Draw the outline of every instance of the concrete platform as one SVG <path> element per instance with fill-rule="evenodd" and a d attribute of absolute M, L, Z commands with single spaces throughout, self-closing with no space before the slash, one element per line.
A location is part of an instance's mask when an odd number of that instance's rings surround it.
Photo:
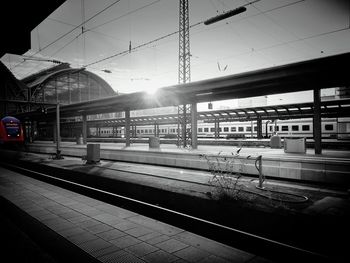
<path fill-rule="evenodd" d="M 321 183 L 344 185 L 350 186 L 350 152 L 337 150 L 324 150 L 322 155 L 315 155 L 313 149 L 307 149 L 306 153 L 285 153 L 283 149 L 272 149 L 268 147 L 244 147 L 239 152 L 239 156 L 234 157 L 237 161 L 237 165 L 233 167 L 234 171 L 257 176 L 258 172 L 255 166 L 255 160 L 257 156 L 262 155 L 262 169 L 265 176 L 276 179 L 280 178 Z M 175 145 L 162 144 L 159 149 L 149 148 L 148 144 L 143 144 L 139 143 L 126 147 L 121 143 L 100 143 L 100 155 L 102 159 L 117 161 L 125 161 L 130 162 L 152 164 L 191 169 L 208 170 L 208 162 L 203 156 L 207 156 L 212 159 L 219 158 L 220 165 L 224 165 L 223 159 L 232 158 L 239 148 L 230 146 L 216 146 L 200 145 L 197 150 L 177 148 Z M 70 142 L 61 142 L 61 148 L 62 154 L 71 156 L 80 157 L 86 155 L 86 145 L 80 145 Z M 47 153 L 52 154 L 56 152 L 56 146 L 53 142 L 37 141 L 27 145 L 28 152 Z"/>
<path fill-rule="evenodd" d="M 48 229 L 44 231 L 54 232 L 61 237 L 60 242 L 64 242 L 75 248 L 79 249 L 94 259 L 100 262 L 220 262 L 269 262 L 268 260 L 200 236 L 184 230 L 109 204 L 33 179 L 5 169 L 0 167 L 0 196 Z M 56 239 L 57 248 L 62 247 L 62 244 L 58 244 Z M 61 253 L 69 253 L 66 251 L 57 251 Z M 87 258 L 86 262 L 93 262 Z M 53 242 L 48 239 L 48 243 Z"/>
<path fill-rule="evenodd" d="M 53 159 L 51 154 L 39 154 L 24 152 L 18 153 L 11 151 L 1 151 L 2 155 L 19 164 L 29 163 L 28 169 L 39 166 L 57 176 L 81 183 L 88 182 L 91 187 L 100 186 L 110 188 L 116 193 L 127 196 L 146 201 L 166 207 L 182 212 L 176 208 L 186 209 L 191 212 L 195 210 L 201 210 L 202 214 L 196 216 L 210 220 L 205 217 L 212 214 L 225 215 L 229 221 L 234 223 L 233 227 L 239 229 L 249 224 L 252 230 L 263 231 L 262 236 L 268 237 L 273 232 L 277 232 L 280 238 L 284 238 L 283 242 L 290 243 L 293 234 L 298 239 L 305 240 L 306 245 L 311 245 L 318 251 L 324 251 L 313 239 L 320 240 L 321 245 L 332 255 L 342 255 L 348 249 L 346 244 L 341 241 L 340 236 L 347 236 L 348 230 L 348 220 L 350 213 L 349 192 L 344 184 L 336 188 L 317 184 L 305 184 L 294 182 L 269 179 L 264 183 L 265 189 L 277 190 L 299 196 L 307 196 L 309 200 L 303 203 L 290 204 L 278 200 L 276 201 L 271 200 L 271 193 L 255 189 L 259 181 L 248 176 L 242 176 L 238 183 L 246 189 L 256 192 L 257 196 L 248 196 L 248 202 L 243 208 L 239 207 L 242 200 L 225 204 L 223 208 L 208 193 L 215 193 L 213 186 L 208 182 L 212 175 L 209 171 L 205 171 L 155 165 L 103 160 L 96 164 L 88 164 L 80 158 L 66 156 L 60 160 Z M 245 210 L 253 207 L 256 211 L 255 216 L 248 215 L 244 216 Z M 268 198 L 257 198 L 264 194 Z M 66 148 L 74 150 L 76 146 Z"/>

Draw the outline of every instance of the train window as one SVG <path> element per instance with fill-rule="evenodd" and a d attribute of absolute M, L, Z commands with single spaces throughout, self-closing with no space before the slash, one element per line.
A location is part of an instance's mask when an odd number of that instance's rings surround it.
<path fill-rule="evenodd" d="M 251 126 L 247 126 L 246 129 L 247 132 L 251 132 L 252 131 L 252 127 Z"/>
<path fill-rule="evenodd" d="M 244 130 L 244 127 L 238 127 L 238 131 L 241 132 L 245 131 Z"/>
<path fill-rule="evenodd" d="M 273 130 L 273 126 L 269 126 L 269 131 L 271 132 Z"/>
<path fill-rule="evenodd" d="M 220 126 L 219 128 L 219 132 L 222 132 L 222 128 Z"/>
<path fill-rule="evenodd" d="M 275 126 L 276 131 L 279 131 L 279 126 Z"/>
<path fill-rule="evenodd" d="M 204 132 L 209 132 L 209 128 L 204 128 Z"/>
<path fill-rule="evenodd" d="M 299 131 L 299 126 L 297 125 L 292 125 L 292 131 Z"/>
<path fill-rule="evenodd" d="M 254 130 L 256 133 L 257 129 L 257 126 L 254 126 Z"/>
<path fill-rule="evenodd" d="M 198 128 L 198 132 L 203 132 L 203 128 Z"/>
<path fill-rule="evenodd" d="M 282 125 L 281 128 L 282 131 L 288 131 L 289 129 L 287 125 Z"/>
<path fill-rule="evenodd" d="M 229 127 L 224 127 L 224 132 L 229 132 Z"/>
<path fill-rule="evenodd" d="M 236 132 L 236 127 L 231 127 L 231 132 Z"/>
<path fill-rule="evenodd" d="M 142 133 L 144 133 L 144 130 L 142 129 L 139 131 Z"/>
<path fill-rule="evenodd" d="M 325 126 L 325 130 L 328 131 L 332 131 L 333 129 L 333 124 L 326 124 Z"/>
<path fill-rule="evenodd" d="M 302 131 L 309 131 L 310 129 L 310 125 L 302 125 Z"/>
<path fill-rule="evenodd" d="M 212 132 L 215 132 L 215 128 L 210 128 L 211 133 Z"/>

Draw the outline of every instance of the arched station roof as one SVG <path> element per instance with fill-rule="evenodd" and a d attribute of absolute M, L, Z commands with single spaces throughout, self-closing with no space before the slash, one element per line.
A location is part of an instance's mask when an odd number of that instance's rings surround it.
<path fill-rule="evenodd" d="M 117 94 L 115 92 L 109 84 L 97 75 L 82 68 L 72 68 L 66 63 L 62 63 L 62 64 L 29 76 L 21 80 L 30 89 L 31 99 L 37 102 L 49 102 L 54 103 L 59 102 L 63 104 L 68 104 L 92 100 L 106 97 Z"/>

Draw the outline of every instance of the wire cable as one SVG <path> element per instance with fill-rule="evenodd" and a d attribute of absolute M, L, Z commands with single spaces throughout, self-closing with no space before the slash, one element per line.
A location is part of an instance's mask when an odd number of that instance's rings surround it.
<path fill-rule="evenodd" d="M 126 50 L 120 52 L 102 59 L 96 61 L 85 65 L 82 67 L 88 67 L 90 66 L 101 62 L 124 54 L 130 53 L 130 51 L 135 51 L 135 50 L 140 48 L 146 46 L 164 39 L 179 33 L 179 30 L 176 31 L 158 38 L 154 39 L 150 41 L 139 45 Z M 203 23 L 203 21 L 201 21 L 190 26 L 190 28 L 191 28 Z"/>
<path fill-rule="evenodd" d="M 44 50 L 55 43 L 63 38 L 75 30 L 91 20 L 105 11 L 110 8 L 114 5 L 120 2 L 122 0 L 116 0 L 116 1 L 112 3 L 88 19 L 84 21 L 80 24 L 64 34 L 60 36 L 60 37 L 53 41 L 48 44 L 42 48 L 41 49 L 41 50 L 35 52 L 32 56 L 34 56 L 40 52 Z M 23 60 L 22 62 L 18 64 L 11 68 L 12 69 L 23 63 Z"/>

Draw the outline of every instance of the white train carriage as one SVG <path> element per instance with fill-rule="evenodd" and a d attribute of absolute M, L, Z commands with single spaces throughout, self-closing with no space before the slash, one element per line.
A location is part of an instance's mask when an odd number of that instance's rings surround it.
<path fill-rule="evenodd" d="M 312 118 L 307 119 L 289 120 L 262 121 L 262 136 L 266 138 L 270 137 L 275 133 L 282 137 L 298 137 L 313 138 L 313 127 Z M 218 132 L 219 138 L 235 139 L 250 138 L 257 138 L 257 129 L 258 129 L 256 121 L 251 122 L 224 122 L 220 123 Z M 322 119 L 322 138 L 345 139 L 350 139 L 350 118 L 343 118 L 341 121 L 334 118 L 330 119 Z M 111 127 L 102 127 L 100 128 L 90 128 L 90 135 L 100 137 L 125 137 L 125 127 L 119 127 L 114 129 Z M 147 138 L 155 135 L 155 125 L 144 125 L 142 126 L 137 126 L 135 130 L 130 129 L 131 137 L 143 138 Z M 214 123 L 210 123 L 198 122 L 197 133 L 198 138 L 215 138 L 215 128 Z M 170 125 L 159 125 L 158 132 L 160 138 L 176 138 L 178 128 L 176 124 Z"/>

